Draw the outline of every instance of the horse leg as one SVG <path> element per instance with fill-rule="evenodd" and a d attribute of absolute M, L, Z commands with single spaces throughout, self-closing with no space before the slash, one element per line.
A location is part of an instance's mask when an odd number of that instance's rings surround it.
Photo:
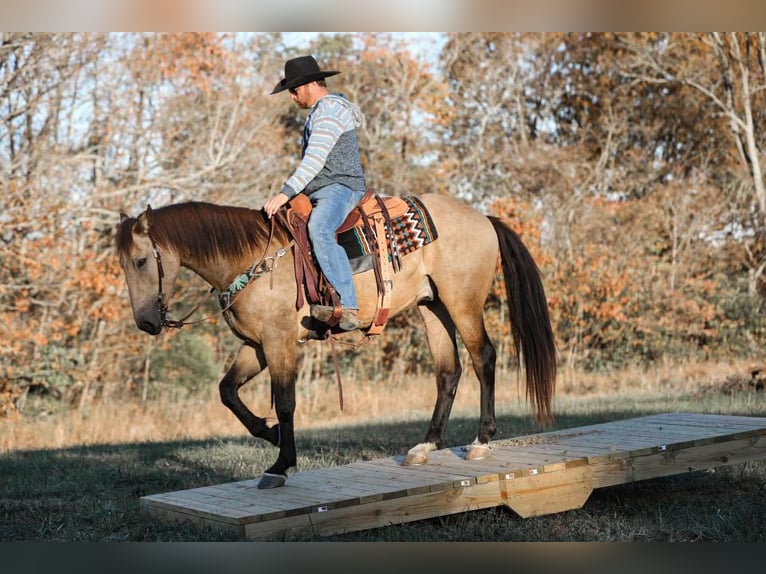
<path fill-rule="evenodd" d="M 275 445 L 279 443 L 278 430 L 274 427 L 268 427 L 265 419 L 254 415 L 239 397 L 239 389 L 267 366 L 261 346 L 242 345 L 232 365 L 219 383 L 219 390 L 221 401 L 247 429 L 255 437 L 265 439 Z"/>
<path fill-rule="evenodd" d="M 482 334 L 475 344 L 466 342 L 466 347 L 469 352 L 476 373 L 480 383 L 480 414 L 479 433 L 466 454 L 466 459 L 471 460 L 483 458 L 488 454 L 490 447 L 489 443 L 496 431 L 495 394 L 495 375 L 496 351 L 494 347 L 482 325 Z"/>
<path fill-rule="evenodd" d="M 279 454 L 277 460 L 264 474 L 258 486 L 260 488 L 271 488 L 282 486 L 286 481 L 288 469 L 296 465 L 296 456 L 293 426 L 293 417 L 295 406 L 295 376 L 290 377 L 289 360 L 286 368 L 275 368 L 274 365 L 285 364 L 274 359 L 269 367 L 272 377 L 272 394 L 279 424 L 268 427 L 265 419 L 254 415 L 239 397 L 239 389 L 268 365 L 261 345 L 243 345 L 233 363 L 219 384 L 219 390 L 222 403 L 227 406 L 252 435 L 258 438 L 262 438 L 279 447 Z"/>
<path fill-rule="evenodd" d="M 271 379 L 272 400 L 277 417 L 278 423 L 275 427 L 279 449 L 278 457 L 275 463 L 265 471 L 258 485 L 259 489 L 275 488 L 285 485 L 288 469 L 297 466 L 297 458 L 294 431 L 294 415 L 296 404 L 296 352 L 294 339 L 277 337 L 278 340 L 270 340 L 264 343 L 264 350 L 267 357 Z"/>
<path fill-rule="evenodd" d="M 480 412 L 479 431 L 476 438 L 467 450 L 466 459 L 471 460 L 482 458 L 486 456 L 490 449 L 489 443 L 496 431 L 495 394 L 495 380 L 496 350 L 487 333 L 484 323 L 482 309 L 473 309 L 454 314 L 458 319 L 457 329 L 471 358 L 472 364 L 480 384 Z"/>
<path fill-rule="evenodd" d="M 455 326 L 449 314 L 439 301 L 419 305 L 419 310 L 423 319 L 436 374 L 437 396 L 431 421 L 424 441 L 409 450 L 403 464 L 408 465 L 423 464 L 427 462 L 429 452 L 443 447 L 447 425 L 462 372 L 455 335 Z"/>

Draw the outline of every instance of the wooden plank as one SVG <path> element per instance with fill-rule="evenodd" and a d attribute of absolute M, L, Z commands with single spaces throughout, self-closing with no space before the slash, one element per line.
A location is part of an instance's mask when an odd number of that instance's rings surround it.
<path fill-rule="evenodd" d="M 766 436 L 760 436 L 719 443 L 699 446 L 681 450 L 656 453 L 652 455 L 602 463 L 591 466 L 593 485 L 597 488 L 700 470 L 766 458 Z"/>
<path fill-rule="evenodd" d="M 357 466 L 349 469 L 345 474 L 351 482 L 357 482 L 377 487 L 385 499 L 398 498 L 398 497 L 417 494 L 425 492 L 430 492 L 434 487 L 431 480 L 426 477 L 414 477 L 400 474 L 383 472 L 378 468 Z"/>
<path fill-rule="evenodd" d="M 511 448 L 505 447 L 493 448 L 492 457 L 506 467 L 511 467 L 515 466 L 520 468 L 527 467 L 538 467 L 542 470 L 545 465 L 550 463 L 550 459 L 545 455 L 535 451 L 525 450 L 526 447 L 515 447 Z"/>
<path fill-rule="evenodd" d="M 731 433 L 721 429 L 717 429 L 675 425 L 658 425 L 654 423 L 648 423 L 638 422 L 631 425 L 625 425 L 618 430 L 622 434 L 631 434 L 641 436 L 647 436 L 660 441 L 689 442 L 704 440 L 713 440 L 727 436 Z"/>
<path fill-rule="evenodd" d="M 661 420 L 693 421 L 701 425 L 723 426 L 727 424 L 742 426 L 746 426 L 766 430 L 766 417 L 762 417 L 735 415 L 729 415 L 701 413 L 680 412 L 676 413 L 666 413 L 651 416 Z"/>
<path fill-rule="evenodd" d="M 766 434 L 766 419 L 758 417 L 752 417 L 713 415 L 701 415 L 690 413 L 680 413 L 673 417 L 662 417 L 658 415 L 653 417 L 647 417 L 646 420 L 661 425 L 673 426 L 680 425 L 698 429 L 699 434 L 710 432 L 717 434 L 733 434 L 739 432 L 752 432 L 760 434 Z M 639 421 L 642 419 L 629 419 L 629 421 Z"/>
<path fill-rule="evenodd" d="M 576 460 L 583 459 L 587 460 L 591 458 L 608 457 L 615 452 L 611 448 L 592 446 L 581 446 L 553 443 L 538 443 L 538 444 L 527 446 L 526 449 L 537 451 L 545 453 L 549 453 L 553 456 L 558 454 L 567 460 L 571 459 Z"/>
<path fill-rule="evenodd" d="M 561 449 L 557 448 L 551 451 L 541 448 L 535 448 L 542 445 L 532 445 L 523 448 L 525 449 L 521 452 L 508 453 L 501 449 L 493 450 L 491 458 L 496 461 L 506 461 L 502 463 L 502 469 L 506 471 L 518 468 L 536 468 L 541 472 L 552 472 L 564 469 L 573 461 L 579 457 L 574 457 L 562 456 L 560 453 Z M 518 463 L 525 461 L 527 462 L 523 466 Z"/>
<path fill-rule="evenodd" d="M 430 457 L 427 466 L 442 472 L 450 472 L 456 475 L 464 475 L 467 479 L 460 479 L 457 484 L 453 481 L 453 486 L 466 486 L 463 480 L 468 480 L 471 482 L 493 482 L 498 480 L 498 472 L 497 465 L 492 463 L 481 460 L 469 461 L 460 461 L 452 459 L 439 459 L 439 457 Z"/>
<path fill-rule="evenodd" d="M 659 434 L 671 436 L 677 436 L 686 439 L 695 438 L 731 436 L 743 433 L 751 434 L 756 431 L 752 427 L 744 425 L 734 425 L 718 426 L 690 424 L 681 424 L 681 421 L 671 422 L 656 422 L 641 420 L 626 421 L 622 424 L 614 427 L 613 433 L 624 433 L 628 432 L 649 433 L 653 436 Z"/>
<path fill-rule="evenodd" d="M 376 468 L 384 468 L 395 480 L 412 481 L 418 482 L 424 481 L 432 486 L 431 490 L 441 490 L 450 488 L 460 486 L 463 481 L 468 480 L 475 481 L 475 476 L 467 469 L 463 471 L 453 471 L 450 469 L 441 469 L 430 464 L 410 466 L 401 466 L 399 462 L 388 459 L 382 464 L 372 465 Z M 367 464 L 363 468 L 368 468 Z"/>
<path fill-rule="evenodd" d="M 243 526 L 238 522 L 231 522 L 216 516 L 202 516 L 192 511 L 187 511 L 176 506 L 166 507 L 159 501 L 155 499 L 151 500 L 142 499 L 140 503 L 141 510 L 147 515 L 166 522 L 174 523 L 179 522 L 192 524 L 199 527 L 206 527 L 213 528 L 225 531 L 240 537 L 244 537 L 245 532 Z"/>
<path fill-rule="evenodd" d="M 589 449 L 573 449 L 563 448 L 559 445 L 547 443 L 541 443 L 524 447 L 526 451 L 534 452 L 546 457 L 544 465 L 544 471 L 549 472 L 556 471 L 565 468 L 588 465 L 588 456 L 593 454 L 595 450 Z M 601 453 L 604 451 L 600 450 L 595 452 Z"/>
<path fill-rule="evenodd" d="M 290 516 L 309 513 L 318 507 L 330 504 L 337 504 L 337 501 L 329 501 L 326 493 L 317 492 L 292 485 L 288 486 L 287 484 L 280 488 L 277 494 L 276 489 L 262 490 L 260 496 L 251 500 L 251 505 L 247 508 L 255 510 L 265 505 L 274 504 L 277 500 L 281 505 L 285 516 Z"/>
<path fill-rule="evenodd" d="M 186 508 L 193 511 L 198 514 L 208 516 L 215 516 L 227 519 L 233 519 L 238 520 L 249 515 L 249 511 L 239 507 L 235 508 L 231 508 L 221 503 L 221 500 L 211 496 L 198 493 L 193 489 L 167 494 L 159 501 L 167 507 L 176 506 Z M 270 508 L 266 509 L 271 512 L 281 512 L 277 509 Z"/>
<path fill-rule="evenodd" d="M 348 472 L 338 472 L 339 467 L 330 467 L 326 469 L 313 470 L 311 477 L 305 477 L 301 476 L 298 483 L 308 485 L 315 484 L 314 480 L 325 481 L 353 494 L 358 499 L 360 504 L 367 502 L 383 499 L 383 495 L 378 484 L 369 484 L 359 481 L 351 481 Z M 297 479 L 299 475 L 292 477 Z"/>
<path fill-rule="evenodd" d="M 194 500 L 189 500 L 179 496 L 163 496 L 155 495 L 151 496 L 143 497 L 141 501 L 141 508 L 152 513 L 161 513 L 167 516 L 176 513 L 183 515 L 188 515 L 197 518 L 201 521 L 208 520 L 230 524 L 240 524 L 242 520 L 248 518 L 249 514 L 247 512 L 239 513 L 222 510 L 220 507 L 202 504 Z"/>
<path fill-rule="evenodd" d="M 686 413 L 666 413 L 493 442 L 487 458 L 467 462 L 461 448 L 445 449 L 431 453 L 428 465 L 402 467 L 402 456 L 305 471 L 291 476 L 283 488 L 259 491 L 257 479 L 143 497 L 140 506 L 151 517 L 166 520 L 180 520 L 229 530 L 246 539 L 277 539 L 291 533 L 328 534 L 381 526 L 503 504 L 525 518 L 580 507 L 595 488 L 766 458 L 766 418 Z"/>
<path fill-rule="evenodd" d="M 346 508 L 303 516 L 308 523 L 296 520 L 286 523 L 287 533 L 324 535 L 337 534 L 407 522 L 462 512 L 498 506 L 500 502 L 498 483 L 484 483 L 462 488 L 426 493 L 410 497 L 383 501 L 352 508 Z M 283 531 L 275 524 L 255 523 L 244 527 L 246 538 L 250 540 L 260 540 L 280 535 Z"/>
<path fill-rule="evenodd" d="M 719 437 L 707 437 L 694 439 L 689 434 L 674 436 L 667 434 L 653 433 L 649 431 L 643 431 L 636 429 L 620 429 L 620 433 L 614 435 L 614 442 L 618 449 L 623 449 L 634 454 L 636 450 L 653 446 L 662 450 L 670 447 L 681 448 L 692 446 L 697 444 L 718 442 L 722 439 Z"/>
<path fill-rule="evenodd" d="M 437 455 L 429 458 L 429 465 L 435 465 L 440 467 L 453 468 L 456 470 L 461 471 L 468 469 L 473 472 L 477 483 L 494 482 L 498 480 L 502 469 L 500 469 L 497 462 L 490 454 L 487 458 L 470 461 L 466 461 L 462 459 L 443 458 Z"/>
<path fill-rule="evenodd" d="M 428 464 L 409 467 L 408 471 L 420 477 L 421 476 L 432 481 L 436 484 L 443 484 L 449 487 L 456 487 L 467 486 L 472 483 L 476 482 L 476 475 L 468 469 L 453 469 L 449 467 L 430 464 L 430 460 Z"/>
<path fill-rule="evenodd" d="M 559 444 L 568 444 L 574 446 L 596 445 L 608 448 L 614 454 L 622 452 L 629 453 L 630 455 L 643 454 L 648 454 L 657 446 L 651 439 L 639 437 L 635 438 L 617 435 L 590 436 L 587 440 L 580 438 L 567 439 Z"/>

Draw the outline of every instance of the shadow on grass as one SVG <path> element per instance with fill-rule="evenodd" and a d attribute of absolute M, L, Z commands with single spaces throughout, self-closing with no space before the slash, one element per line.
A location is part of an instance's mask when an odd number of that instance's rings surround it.
<path fill-rule="evenodd" d="M 244 437 L 203 440 L 86 446 L 71 448 L 17 451 L 0 456 L 0 541 L 173 541 L 230 540 L 232 535 L 185 525 L 158 523 L 140 512 L 139 499 L 145 495 L 255 478 L 276 459 L 278 449 L 260 440 Z M 399 423 L 372 423 L 368 425 L 297 432 L 298 471 L 402 454 L 422 439 L 428 423 L 424 420 Z M 444 523 L 453 520 L 454 540 L 468 540 L 488 534 L 486 524 L 474 535 L 455 516 L 427 521 L 434 534 L 418 534 L 416 525 L 403 525 L 388 531 L 393 538 L 436 540 L 450 539 Z M 629 410 L 608 410 L 585 414 L 560 414 L 551 431 L 663 412 L 655 407 L 637 411 L 635 405 Z M 499 416 L 497 439 L 532 434 L 540 431 L 528 417 Z M 447 443 L 452 446 L 469 443 L 476 434 L 477 420 L 457 417 L 450 421 Z M 578 539 L 579 529 L 568 533 L 529 534 L 530 539 Z M 508 509 L 485 510 L 483 520 L 507 522 Z M 495 524 L 497 540 L 514 539 L 508 531 Z M 338 539 L 353 540 L 370 540 L 369 533 Z M 761 487 L 759 514 L 764 515 L 764 495 Z M 607 492 L 599 498 L 608 507 L 611 494 Z M 619 495 L 613 505 L 625 505 Z M 620 534 L 613 531 L 610 536 L 621 540 Z M 599 509 L 598 498 L 593 504 Z"/>

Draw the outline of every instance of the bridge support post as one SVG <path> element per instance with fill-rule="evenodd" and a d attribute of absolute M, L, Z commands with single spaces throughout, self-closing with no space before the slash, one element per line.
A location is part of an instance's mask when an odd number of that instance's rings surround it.
<path fill-rule="evenodd" d="M 500 483 L 500 492 L 503 503 L 523 518 L 557 513 L 582 507 L 589 497 L 593 489 L 590 469 L 587 465 L 583 465 L 552 472 L 538 474 L 534 468 L 527 474 L 520 476 L 515 473 L 509 473 L 502 477 Z"/>

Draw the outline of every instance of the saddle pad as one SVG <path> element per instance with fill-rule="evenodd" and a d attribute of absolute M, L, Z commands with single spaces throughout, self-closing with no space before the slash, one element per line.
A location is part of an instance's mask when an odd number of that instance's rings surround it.
<path fill-rule="evenodd" d="M 422 202 L 415 196 L 401 198 L 407 205 L 407 209 L 402 215 L 392 218 L 393 236 L 395 243 L 395 250 L 400 256 L 404 256 L 432 242 L 438 238 L 438 233 L 430 215 Z M 372 250 L 370 244 L 372 238 L 368 239 L 362 226 L 357 226 L 338 235 L 338 242 L 345 250 L 349 258 L 354 274 L 371 269 Z"/>

